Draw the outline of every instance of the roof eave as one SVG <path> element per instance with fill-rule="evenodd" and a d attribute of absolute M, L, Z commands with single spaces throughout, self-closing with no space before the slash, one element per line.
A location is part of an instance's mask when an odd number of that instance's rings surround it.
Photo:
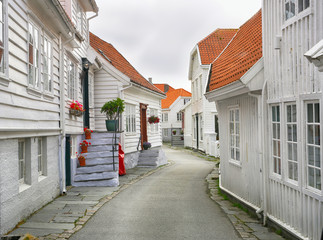
<path fill-rule="evenodd" d="M 156 91 L 150 89 L 144 86 L 139 84 L 136 82 L 132 80 L 130 80 L 133 84 L 133 85 L 146 91 L 152 94 L 156 95 L 162 99 L 166 98 L 166 95 L 162 93 L 160 93 Z"/>
<path fill-rule="evenodd" d="M 304 55 L 308 60 L 308 61 L 312 63 L 317 67 L 320 72 L 323 72 L 323 39 L 320 41 L 304 54 Z"/>

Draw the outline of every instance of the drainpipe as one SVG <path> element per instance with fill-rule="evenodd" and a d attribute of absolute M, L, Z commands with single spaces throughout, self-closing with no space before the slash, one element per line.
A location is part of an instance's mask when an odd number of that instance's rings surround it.
<path fill-rule="evenodd" d="M 196 122 L 196 150 L 198 153 L 199 149 L 199 128 L 198 119 L 199 121 L 198 113 L 195 114 Z"/>
<path fill-rule="evenodd" d="M 64 69 L 64 55 L 65 51 L 64 46 L 70 42 L 75 39 L 75 33 L 72 33 L 72 34 L 71 38 L 70 38 L 63 43 L 61 33 L 59 36 L 60 59 L 59 73 L 60 85 L 60 123 L 61 133 L 59 139 L 59 172 L 60 194 L 65 194 L 66 192 L 66 182 L 65 161 L 65 145 L 66 147 L 65 140 L 66 133 L 65 130 L 65 90 Z"/>

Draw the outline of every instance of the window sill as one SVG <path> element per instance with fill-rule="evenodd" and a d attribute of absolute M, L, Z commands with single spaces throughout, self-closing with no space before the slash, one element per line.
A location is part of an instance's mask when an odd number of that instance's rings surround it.
<path fill-rule="evenodd" d="M 27 93 L 29 93 L 29 94 L 40 98 L 42 96 L 42 92 L 41 94 L 40 90 L 33 88 L 32 89 L 29 85 L 27 88 Z"/>
<path fill-rule="evenodd" d="M 51 101 L 55 100 L 54 99 L 54 96 L 52 92 L 48 92 L 46 91 L 43 93 L 44 99 Z"/>
<path fill-rule="evenodd" d="M 8 87 L 10 82 L 10 79 L 4 76 L 0 76 L 0 84 L 6 87 Z"/>
<path fill-rule="evenodd" d="M 136 132 L 126 132 L 125 135 L 128 136 L 136 136 Z"/>
<path fill-rule="evenodd" d="M 306 186 L 308 187 L 304 187 L 303 191 L 304 193 L 305 194 L 313 198 L 317 199 L 321 198 L 323 194 L 322 191 L 323 190 L 319 190 L 311 187 Z"/>
<path fill-rule="evenodd" d="M 47 178 L 47 176 L 43 175 L 39 175 L 38 180 L 38 182 L 42 182 L 41 181 Z"/>
<path fill-rule="evenodd" d="M 19 193 L 20 193 L 30 188 L 31 186 L 24 183 L 23 183 L 19 185 Z"/>
<path fill-rule="evenodd" d="M 241 161 L 233 160 L 235 159 L 230 159 L 229 162 L 231 164 L 234 166 L 241 168 L 242 168 L 242 166 Z"/>

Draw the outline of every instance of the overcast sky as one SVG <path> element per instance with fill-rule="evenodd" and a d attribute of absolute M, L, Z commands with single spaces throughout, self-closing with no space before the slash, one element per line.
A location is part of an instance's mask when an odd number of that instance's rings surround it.
<path fill-rule="evenodd" d="M 96 0 L 99 10 L 99 16 L 90 21 L 90 30 L 102 39 L 112 44 L 145 78 L 152 77 L 154 83 L 167 83 L 175 88 L 183 88 L 190 91 L 191 87 L 188 77 L 189 57 L 191 51 L 199 41 L 218 28 L 238 28 L 261 8 L 261 0 L 117 0 L 113 1 L 107 0 Z"/>

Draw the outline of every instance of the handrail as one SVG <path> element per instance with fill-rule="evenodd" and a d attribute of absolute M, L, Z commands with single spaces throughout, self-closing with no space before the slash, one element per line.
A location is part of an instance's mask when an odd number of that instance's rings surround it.
<path fill-rule="evenodd" d="M 137 151 L 139 151 L 139 146 L 141 142 L 142 135 L 140 134 L 139 140 L 137 146 Z"/>
<path fill-rule="evenodd" d="M 118 131 L 119 129 L 119 105 L 117 108 L 117 113 L 114 120 L 115 120 L 114 137 L 113 136 L 114 141 L 112 146 L 113 158 L 113 171 L 117 170 L 115 168 L 115 156 L 114 152 L 115 154 L 116 142 L 117 141 L 116 138 L 117 129 Z M 118 129 L 117 128 L 117 122 L 118 124 Z"/>

